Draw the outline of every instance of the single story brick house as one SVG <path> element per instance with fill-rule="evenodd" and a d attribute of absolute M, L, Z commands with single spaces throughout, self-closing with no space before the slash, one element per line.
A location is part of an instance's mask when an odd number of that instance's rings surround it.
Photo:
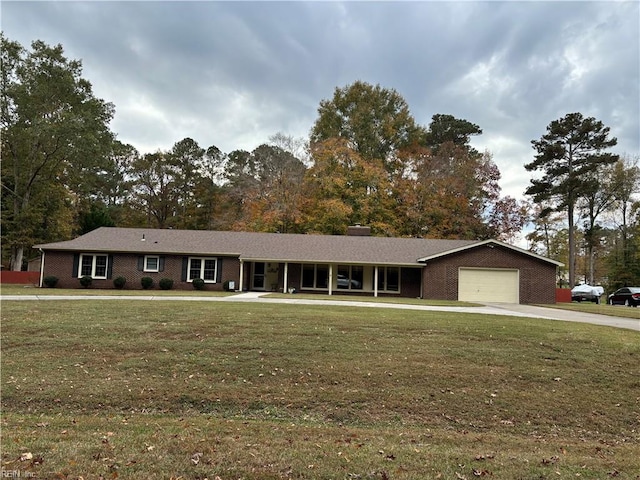
<path fill-rule="evenodd" d="M 41 253 L 41 287 L 46 276 L 56 276 L 60 288 L 80 288 L 79 277 L 92 276 L 92 288 L 113 288 L 113 278 L 125 277 L 127 289 L 140 289 L 142 277 L 153 277 L 156 288 L 161 278 L 173 279 L 175 289 L 193 289 L 193 279 L 203 278 L 206 291 L 243 290 L 389 296 L 452 300 L 518 303 L 555 303 L 556 270 L 561 263 L 496 240 L 485 241 L 373 237 L 368 227 L 350 226 L 347 235 L 319 235 L 216 231 L 102 227 L 72 240 L 36 245 Z"/>

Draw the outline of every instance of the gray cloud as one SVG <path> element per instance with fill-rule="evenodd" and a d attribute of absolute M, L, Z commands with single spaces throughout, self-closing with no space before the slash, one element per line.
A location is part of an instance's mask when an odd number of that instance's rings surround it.
<path fill-rule="evenodd" d="M 3 33 L 26 46 L 36 39 L 63 45 L 68 57 L 83 59 L 84 76 L 93 83 L 96 95 L 115 104 L 117 113 L 111 126 L 121 140 L 144 152 L 165 149 L 188 135 L 205 147 L 215 145 L 227 152 L 237 148 L 253 149 L 276 132 L 306 137 L 314 121 L 320 101 L 331 97 L 335 88 L 360 80 L 396 89 L 407 101 L 418 122 L 427 125 L 434 113 L 448 113 L 478 124 L 485 133 L 474 141 L 475 148 L 490 150 L 503 175 L 503 193 L 520 197 L 530 178 L 522 166 L 533 158 L 530 140 L 540 138 L 549 122 L 576 110 L 602 120 L 619 140 L 618 152 L 636 155 L 640 152 L 640 100 L 639 5 L 635 2 L 176 2 L 3 2 L 1 6 Z"/>

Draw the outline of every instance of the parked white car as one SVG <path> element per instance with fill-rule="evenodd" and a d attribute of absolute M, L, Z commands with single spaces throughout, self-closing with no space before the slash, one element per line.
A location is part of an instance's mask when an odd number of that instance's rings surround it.
<path fill-rule="evenodd" d="M 576 301 L 580 302 L 585 301 L 590 301 L 596 303 L 600 303 L 600 299 L 604 292 L 604 288 L 601 286 L 593 286 L 586 284 L 582 284 L 575 287 L 571 290 L 572 301 Z"/>

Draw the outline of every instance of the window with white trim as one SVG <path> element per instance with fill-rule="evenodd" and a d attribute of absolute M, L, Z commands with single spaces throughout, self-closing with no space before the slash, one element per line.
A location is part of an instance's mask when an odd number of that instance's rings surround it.
<path fill-rule="evenodd" d="M 383 291 L 395 292 L 399 292 L 399 275 L 400 269 L 397 267 L 378 267 L 378 290 Z"/>
<path fill-rule="evenodd" d="M 144 271 L 147 272 L 159 272 L 160 258 L 159 256 L 145 256 L 144 263 Z"/>
<path fill-rule="evenodd" d="M 189 259 L 187 271 L 187 281 L 190 282 L 198 278 L 202 279 L 207 283 L 216 283 L 217 263 L 217 258 L 205 257 L 201 258 L 191 257 Z"/>
<path fill-rule="evenodd" d="M 108 261 L 108 256 L 99 254 L 80 254 L 78 276 L 80 277 L 89 276 L 95 279 L 107 279 Z"/>
<path fill-rule="evenodd" d="M 304 264 L 302 271 L 302 288 L 309 289 L 328 289 L 328 271 L 329 273 L 328 265 Z"/>
<path fill-rule="evenodd" d="M 363 290 L 364 280 L 364 269 L 362 266 L 338 265 L 337 282 L 337 289 L 359 290 Z"/>

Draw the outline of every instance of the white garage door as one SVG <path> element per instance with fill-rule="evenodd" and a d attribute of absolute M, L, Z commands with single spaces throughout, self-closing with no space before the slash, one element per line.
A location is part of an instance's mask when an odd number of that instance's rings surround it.
<path fill-rule="evenodd" d="M 458 297 L 459 301 L 484 302 L 515 303 L 519 303 L 519 270 L 461 268 L 459 271 L 458 292 Z"/>

